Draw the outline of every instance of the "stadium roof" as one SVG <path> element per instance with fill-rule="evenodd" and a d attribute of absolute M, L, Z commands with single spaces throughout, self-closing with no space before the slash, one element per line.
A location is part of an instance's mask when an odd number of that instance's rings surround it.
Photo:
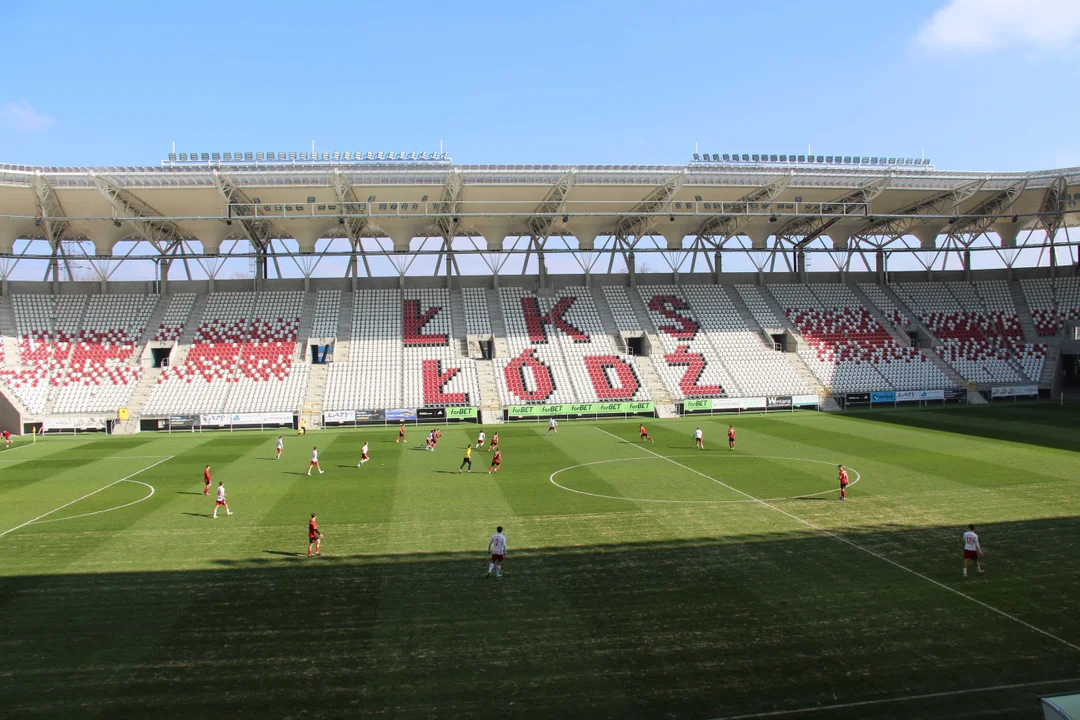
<path fill-rule="evenodd" d="M 245 254 L 315 253 L 317 239 L 343 238 L 340 254 L 398 254 L 418 251 L 414 238 L 442 238 L 444 252 L 631 252 L 643 238 L 663 238 L 650 249 L 673 251 L 763 250 L 780 252 L 846 249 L 851 252 L 970 248 L 977 243 L 1003 248 L 1043 246 L 1080 219 L 1080 168 L 1027 172 L 955 172 L 900 159 L 828 157 L 782 161 L 776 156 L 682 165 L 457 165 L 433 153 L 434 160 L 343 160 L 325 153 L 318 160 L 224 160 L 221 153 L 196 162 L 171 159 L 156 167 L 44 167 L 0 165 L 0 254 L 11 254 L 18 239 L 55 254 L 65 240 L 91 242 L 94 256 L 111 256 L 118 241 L 133 240 L 162 255 L 217 255 L 226 239 L 241 240 Z M 528 249 L 504 246 L 506 237 L 529 238 Z"/>

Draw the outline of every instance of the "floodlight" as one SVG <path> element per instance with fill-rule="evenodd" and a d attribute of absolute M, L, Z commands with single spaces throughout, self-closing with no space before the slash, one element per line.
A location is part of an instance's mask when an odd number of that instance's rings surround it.
<path fill-rule="evenodd" d="M 700 202 L 702 201 L 702 197 L 699 195 L 695 195 L 695 201 Z"/>
<path fill-rule="evenodd" d="M 723 154 L 723 162 L 724 160 L 726 162 L 730 160 L 730 155 L 728 154 Z"/>
<path fill-rule="evenodd" d="M 365 157 L 364 159 L 368 160 L 372 160 L 374 155 L 373 152 L 369 151 L 365 153 Z"/>
<path fill-rule="evenodd" d="M 862 157 L 861 162 L 861 163 L 866 164 L 868 164 L 870 159 L 867 157 Z"/>
<path fill-rule="evenodd" d="M 250 152 L 245 152 L 244 155 L 245 161 L 252 161 L 252 153 Z"/>
<path fill-rule="evenodd" d="M 376 197 L 375 195 L 369 195 L 368 200 L 369 203 L 375 201 Z"/>
<path fill-rule="evenodd" d="M 316 200 L 317 199 L 313 196 L 308 196 L 306 201 L 310 204 L 314 204 Z"/>
<path fill-rule="evenodd" d="M 308 158 L 308 153 L 306 152 L 300 152 L 299 155 L 299 159 L 305 162 Z"/>
<path fill-rule="evenodd" d="M 380 151 L 376 153 L 376 159 L 379 160 L 383 160 L 384 158 L 384 152 Z"/>
<path fill-rule="evenodd" d="M 700 159 L 699 153 L 693 153 L 693 160 L 695 161 L 699 161 Z"/>
<path fill-rule="evenodd" d="M 872 157 L 871 160 L 871 164 L 879 164 L 879 158 L 877 157 Z"/>
<path fill-rule="evenodd" d="M 425 151 L 420 153 L 419 158 L 421 160 L 426 160 L 428 157 L 428 153 Z"/>
<path fill-rule="evenodd" d="M 704 203 L 704 209 L 708 210 L 711 209 L 711 205 L 709 202 L 705 202 L 707 203 Z"/>
<path fill-rule="evenodd" d="M 230 161 L 231 163 L 232 157 L 232 153 L 230 152 L 226 152 L 224 153 L 223 154 L 223 160 L 226 161 Z"/>
<path fill-rule="evenodd" d="M 675 204 L 675 208 L 677 209 L 681 209 L 682 207 L 682 203 L 680 202 L 676 202 Z"/>
<path fill-rule="evenodd" d="M 179 155 L 179 159 L 182 163 L 187 161 L 187 153 L 180 153 Z"/>
<path fill-rule="evenodd" d="M 895 165 L 896 163 L 896 158 L 888 158 L 888 164 L 891 165 Z"/>
<path fill-rule="evenodd" d="M 343 225 L 345 224 L 345 220 L 344 217 L 339 217 L 338 219 L 339 225 Z"/>
<path fill-rule="evenodd" d="M 956 223 L 956 218 L 950 218 L 948 222 L 949 225 L 952 225 Z"/>
<path fill-rule="evenodd" d="M 333 152 L 332 155 L 332 160 L 336 161 L 341 159 L 341 153 L 339 152 Z"/>
<path fill-rule="evenodd" d="M 113 223 L 115 227 L 121 227 L 121 223 L 119 219 L 114 219 Z"/>
<path fill-rule="evenodd" d="M 770 155 L 769 158 L 771 162 L 777 162 L 778 160 L 778 156 L 776 155 Z"/>
<path fill-rule="evenodd" d="M 1015 223 L 1019 222 L 1018 221 L 1018 215 L 1014 215 L 1012 218 L 1012 222 Z"/>
<path fill-rule="evenodd" d="M 931 160 L 923 158 L 925 159 L 923 161 L 924 165 L 929 165 Z"/>
<path fill-rule="evenodd" d="M 233 153 L 234 159 L 234 161 L 241 161 L 243 156 L 243 152 L 235 152 Z"/>
<path fill-rule="evenodd" d="M 674 215 L 669 215 L 669 221 L 674 223 L 675 219 Z"/>
<path fill-rule="evenodd" d="M 289 160 L 294 161 L 296 161 L 297 157 L 297 152 L 294 151 L 289 153 Z"/>
<path fill-rule="evenodd" d="M 719 154 L 713 154 L 712 157 L 712 161 L 715 162 L 719 162 L 720 158 Z"/>
<path fill-rule="evenodd" d="M 326 161 L 330 159 L 330 153 L 328 152 L 323 152 L 321 156 L 321 160 Z"/>
<path fill-rule="evenodd" d="M 806 156 L 802 155 L 797 155 L 798 159 L 797 161 L 801 163 L 806 161 Z"/>
<path fill-rule="evenodd" d="M 343 153 L 343 159 L 347 161 L 351 160 L 351 157 L 352 153 L 348 151 L 347 151 Z"/>
<path fill-rule="evenodd" d="M 215 162 L 219 162 L 221 158 L 221 157 L 220 153 L 216 152 L 211 154 L 212 160 Z"/>
<path fill-rule="evenodd" d="M 282 206 L 279 204 L 275 205 L 274 206 L 274 211 L 277 212 L 282 212 Z"/>
<path fill-rule="evenodd" d="M 564 214 L 562 217 L 562 221 L 563 223 L 567 223 L 569 218 L 568 219 L 568 215 Z"/>
<path fill-rule="evenodd" d="M 257 197 L 253 197 L 252 200 L 253 204 L 258 204 L 261 202 L 260 198 L 256 196 Z"/>
<path fill-rule="evenodd" d="M 226 221 L 226 225 L 230 226 L 232 225 L 232 221 L 231 219 L 227 219 Z"/>
<path fill-rule="evenodd" d="M 846 164 L 850 164 L 852 160 L 853 159 L 849 156 L 844 156 L 842 160 L 842 162 Z"/>
<path fill-rule="evenodd" d="M 775 223 L 777 220 L 777 216 L 775 215 L 771 215 L 769 219 L 770 224 L 771 223 Z"/>
<path fill-rule="evenodd" d="M 426 203 L 428 199 L 428 195 L 424 195 L 421 199 L 421 202 L 425 202 Z"/>
<path fill-rule="evenodd" d="M 169 161 L 174 161 L 178 158 L 177 157 L 175 152 L 170 152 L 168 156 Z"/>
<path fill-rule="evenodd" d="M 817 156 L 816 162 L 821 163 L 825 162 L 824 161 L 824 157 L 822 156 Z"/>
<path fill-rule="evenodd" d="M 752 161 L 755 162 L 759 162 L 759 158 L 760 156 L 756 154 L 753 154 L 751 157 Z"/>
<path fill-rule="evenodd" d="M 747 154 L 743 154 L 742 157 L 742 161 L 744 162 L 748 162 L 750 158 L 751 157 Z"/>
<path fill-rule="evenodd" d="M 265 160 L 265 153 L 263 152 L 257 152 L 256 155 L 256 159 L 259 160 Z"/>

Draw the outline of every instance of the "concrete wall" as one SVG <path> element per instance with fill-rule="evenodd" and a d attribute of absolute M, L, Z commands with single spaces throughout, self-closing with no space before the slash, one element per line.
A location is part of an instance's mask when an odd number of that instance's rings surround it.
<path fill-rule="evenodd" d="M 22 435 L 22 419 L 20 413 L 7 397 L 4 392 L 0 392 L 0 430 L 6 429 L 14 435 Z"/>

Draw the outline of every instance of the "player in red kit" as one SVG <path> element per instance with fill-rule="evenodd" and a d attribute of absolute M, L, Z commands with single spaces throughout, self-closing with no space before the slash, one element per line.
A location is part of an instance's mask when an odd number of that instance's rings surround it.
<path fill-rule="evenodd" d="M 212 482 L 211 477 L 210 468 L 209 464 L 204 467 L 204 481 L 205 485 L 204 490 L 204 495 L 209 495 Z"/>
<path fill-rule="evenodd" d="M 842 465 L 838 465 L 838 477 L 840 485 L 840 500 L 846 500 L 846 489 L 849 483 L 849 479 L 847 471 Z"/>
<path fill-rule="evenodd" d="M 398 436 L 394 443 L 406 442 L 405 424 L 403 420 L 399 426 L 398 432 Z"/>
<path fill-rule="evenodd" d="M 492 458 L 488 473 L 489 475 L 498 472 L 501 464 L 501 450 L 495 450 L 492 456 Z"/>
<path fill-rule="evenodd" d="M 5 442 L 5 449 L 9 449 L 12 441 L 12 436 L 11 432 L 5 429 L 0 435 Z"/>
<path fill-rule="evenodd" d="M 728 435 L 729 445 L 729 450 L 735 450 L 736 433 L 735 429 L 729 425 Z"/>
<path fill-rule="evenodd" d="M 499 433 L 497 432 L 492 435 L 489 447 L 489 452 L 498 450 L 499 440 Z"/>
<path fill-rule="evenodd" d="M 647 441 L 654 442 L 654 441 L 648 434 L 646 429 L 643 424 L 639 424 L 639 428 L 640 440 L 643 442 Z"/>
<path fill-rule="evenodd" d="M 311 557 L 313 548 L 316 555 L 320 555 L 322 534 L 318 529 L 316 518 L 316 514 L 312 512 L 308 527 L 308 557 Z"/>

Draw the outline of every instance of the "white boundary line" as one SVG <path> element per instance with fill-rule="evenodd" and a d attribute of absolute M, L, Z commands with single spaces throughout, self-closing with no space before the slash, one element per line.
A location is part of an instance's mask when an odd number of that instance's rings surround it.
<path fill-rule="evenodd" d="M 769 509 L 786 516 L 793 520 L 867 554 L 877 558 L 893 566 L 993 612 L 1070 648 L 1080 651 L 1080 646 L 1070 642 L 993 606 L 908 567 L 839 535 L 795 515 L 766 501 L 752 496 L 690 467 L 640 446 L 634 446 L 657 457 L 662 458 L 688 471 L 706 478 L 754 501 Z M 621 441 L 622 438 L 598 427 L 592 426 L 597 430 Z"/>
<path fill-rule="evenodd" d="M 128 455 L 124 456 L 99 456 L 93 457 L 75 458 L 64 456 L 56 456 L 57 460 L 93 461 L 100 460 L 123 459 L 143 459 L 164 458 L 168 456 L 158 455 L 145 456 L 137 455 L 136 456 Z M 3 451 L 0 451 L 0 463 L 5 462 L 36 462 L 47 461 L 55 456 L 48 456 L 31 460 L 27 460 L 13 459 L 9 461 L 5 460 L 3 456 Z"/>
<path fill-rule="evenodd" d="M 555 481 L 554 477 L 563 472 L 599 464 L 632 461 L 650 458 L 617 458 L 613 459 L 595 461 L 566 467 L 552 473 L 549 477 L 549 481 L 557 487 L 566 491 L 597 498 L 638 502 L 676 504 L 742 504 L 756 502 L 756 500 L 686 500 L 633 498 L 592 493 L 564 486 Z M 832 461 L 814 460 L 777 456 L 754 456 L 740 455 L 731 457 L 731 459 L 776 459 L 832 465 Z M 836 488 L 828 490 L 786 497 L 766 498 L 766 502 L 802 499 L 837 492 Z M 855 473 L 856 478 L 849 486 L 857 484 L 861 478 L 861 474 L 854 468 L 849 468 Z M 672 458 L 695 457 L 699 455 L 677 455 L 673 456 L 657 456 L 664 459 Z"/>
<path fill-rule="evenodd" d="M 176 456 L 169 456 L 157 462 L 143 468 L 127 476 L 98 489 L 47 512 L 29 521 L 25 522 L 6 531 L 0 532 L 0 537 L 4 536 L 28 525 L 35 523 L 44 518 L 50 515 L 107 489 L 121 482 L 127 481 L 131 478 L 170 460 Z"/>
<path fill-rule="evenodd" d="M 101 514 L 128 507 L 137 504 L 146 500 L 153 496 L 156 491 L 153 486 L 141 481 L 133 480 L 125 480 L 119 482 L 128 482 L 134 484 L 140 484 L 150 489 L 150 493 L 143 497 L 135 501 L 110 508 L 66 517 L 52 519 L 40 520 L 31 524 L 42 524 L 69 520 Z"/>
<path fill-rule="evenodd" d="M 956 690 L 862 701 L 825 705 L 787 710 L 782 710 L 722 717 L 715 720 L 750 720 L 846 709 L 899 702 L 933 699 L 968 694 L 1041 686 L 1080 682 L 1080 678 L 1061 678 L 1063 679 L 1032 682 L 1008 684 L 987 687 Z"/>

